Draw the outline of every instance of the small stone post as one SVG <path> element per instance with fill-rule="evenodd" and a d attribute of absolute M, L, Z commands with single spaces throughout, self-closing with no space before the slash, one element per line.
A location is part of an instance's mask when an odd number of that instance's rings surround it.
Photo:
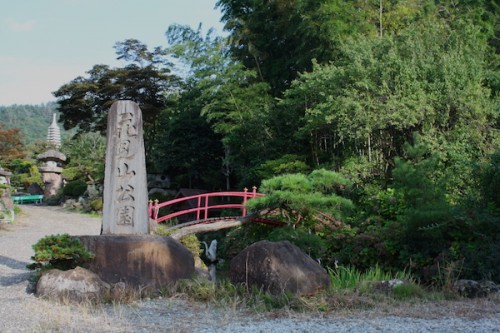
<path fill-rule="evenodd" d="M 147 175 L 146 173 L 142 113 L 138 105 L 131 101 L 117 101 L 111 106 L 108 116 L 106 158 L 103 203 L 103 227 L 102 234 L 116 234 L 120 235 L 133 234 L 149 234 Z"/>

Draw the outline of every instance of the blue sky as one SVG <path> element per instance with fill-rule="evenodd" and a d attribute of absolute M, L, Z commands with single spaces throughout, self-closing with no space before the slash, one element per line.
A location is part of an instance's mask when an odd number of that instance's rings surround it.
<path fill-rule="evenodd" d="M 176 23 L 190 26 L 196 28 L 201 22 L 205 30 L 212 27 L 222 34 L 221 13 L 215 6 L 216 0 L 0 0 L 0 105 L 25 104 L 39 104 L 55 100 L 51 93 L 78 76 L 82 76 L 96 64 L 105 64 L 113 67 L 121 65 L 116 59 L 113 47 L 116 42 L 131 38 L 135 38 L 146 44 L 151 49 L 156 46 L 166 46 L 165 32 L 169 25 Z"/>

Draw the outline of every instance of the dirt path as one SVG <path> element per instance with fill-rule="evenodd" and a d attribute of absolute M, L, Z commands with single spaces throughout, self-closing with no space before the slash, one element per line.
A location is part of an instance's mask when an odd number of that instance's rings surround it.
<path fill-rule="evenodd" d="M 31 246 L 46 235 L 68 233 L 72 235 L 99 234 L 101 222 L 99 218 L 68 212 L 59 207 L 54 207 L 30 205 L 21 205 L 22 212 L 16 219 L 15 224 L 0 224 L 0 332 L 20 332 L 25 331 L 29 332 L 44 331 L 39 325 L 48 314 L 45 302 L 36 298 L 27 291 L 29 284 L 28 279 L 32 273 L 26 269 L 26 265 L 32 262 L 30 258 L 34 253 Z"/>
<path fill-rule="evenodd" d="M 100 218 L 67 212 L 58 207 L 34 206 L 22 206 L 23 211 L 14 224 L 0 226 L 0 333 L 35 332 L 219 332 L 345 332 L 401 332 L 405 333 L 416 332 L 500 332 L 500 304 L 487 300 L 438 303 L 415 303 L 389 308 L 378 307 L 369 311 L 300 314 L 289 311 L 259 314 L 248 310 L 238 310 L 237 302 L 221 308 L 215 308 L 209 304 L 189 302 L 178 298 L 143 300 L 128 304 L 105 304 L 96 306 L 59 304 L 39 299 L 27 291 L 30 273 L 25 267 L 33 253 L 31 246 L 46 235 L 68 233 L 72 235 L 100 234 Z"/>
<path fill-rule="evenodd" d="M 16 218 L 16 222 L 11 225 L 4 225 L 0 231 L 0 264 L 9 261 L 17 268 L 22 268 L 29 262 L 33 252 L 31 246 L 46 235 L 67 233 L 71 235 L 90 235 L 99 234 L 100 230 L 101 222 L 100 218 L 70 212 L 66 211 L 60 207 L 28 205 L 23 205 L 21 214 Z"/>

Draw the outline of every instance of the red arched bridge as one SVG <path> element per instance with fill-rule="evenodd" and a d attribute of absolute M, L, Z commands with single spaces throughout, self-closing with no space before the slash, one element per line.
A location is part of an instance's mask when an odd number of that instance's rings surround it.
<path fill-rule="evenodd" d="M 179 198 L 160 203 L 156 199 L 154 203 L 150 200 L 148 210 L 150 218 L 159 223 L 165 222 L 166 223 L 173 222 L 174 225 L 168 229 L 176 229 L 203 224 L 213 224 L 221 222 L 225 222 L 227 227 L 233 226 L 227 223 L 233 221 L 240 222 L 244 220 L 249 221 L 274 225 L 283 225 L 283 222 L 261 218 L 254 214 L 248 214 L 246 206 L 246 201 L 263 196 L 265 195 L 257 192 L 257 188 L 253 186 L 253 191 L 249 192 L 246 188 L 243 192 L 234 191 L 206 193 Z M 242 223 L 236 223 L 235 226 Z"/>

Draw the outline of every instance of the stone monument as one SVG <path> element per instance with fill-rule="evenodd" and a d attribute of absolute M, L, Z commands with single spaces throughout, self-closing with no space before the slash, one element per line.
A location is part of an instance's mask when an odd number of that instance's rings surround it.
<path fill-rule="evenodd" d="M 106 159 L 103 202 L 103 234 L 128 235 L 149 234 L 149 220 L 147 211 L 148 203 L 147 180 L 143 134 L 142 112 L 137 104 L 131 101 L 117 101 L 111 107 L 108 114 Z"/>
<path fill-rule="evenodd" d="M 186 247 L 172 237 L 149 235 L 148 199 L 141 109 L 133 101 L 117 101 L 111 106 L 108 116 L 106 157 L 103 202 L 103 222 L 101 235 L 76 236 L 90 252 L 95 253 L 95 258 L 89 263 L 87 268 L 98 275 L 104 282 L 145 290 L 155 290 L 175 284 L 178 280 L 192 277 L 195 272 L 193 255 Z"/>

